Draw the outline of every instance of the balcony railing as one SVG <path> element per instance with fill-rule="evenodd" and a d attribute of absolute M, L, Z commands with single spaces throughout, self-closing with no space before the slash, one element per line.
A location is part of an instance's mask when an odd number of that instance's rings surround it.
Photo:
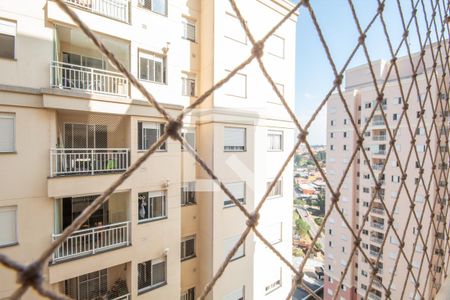
<path fill-rule="evenodd" d="M 119 96 L 124 97 L 128 97 L 128 79 L 119 73 L 100 69 L 87 67 L 54 61 L 51 64 L 51 86 L 54 88 L 68 89 L 85 91 L 94 94 L 93 93 Z"/>
<path fill-rule="evenodd" d="M 384 243 L 383 242 L 383 239 L 382 238 L 374 237 L 376 236 L 371 236 L 370 239 L 370 241 L 380 244 Z"/>
<path fill-rule="evenodd" d="M 384 209 L 378 208 L 373 208 L 372 207 L 371 212 L 381 215 L 384 215 L 385 212 Z"/>
<path fill-rule="evenodd" d="M 70 4 L 97 14 L 128 23 L 129 19 L 129 0 L 66 0 L 64 1 Z"/>
<path fill-rule="evenodd" d="M 369 293 L 368 298 L 372 300 L 381 300 L 383 299 L 379 296 L 373 293 Z"/>
<path fill-rule="evenodd" d="M 370 222 L 371 226 L 379 229 L 384 229 L 384 225 L 383 223 L 375 222 L 371 222 L 371 224 Z"/>
<path fill-rule="evenodd" d="M 127 246 L 130 244 L 130 221 L 118 223 L 86 229 L 76 231 L 72 234 L 57 248 L 53 254 L 53 262 L 63 261 L 61 260 L 71 259 L 88 255 L 93 255 L 99 252 L 105 251 L 120 247 Z M 59 234 L 53 234 L 52 237 L 54 241 L 61 235 Z"/>
<path fill-rule="evenodd" d="M 90 175 L 112 173 L 125 171 L 129 166 L 129 149 L 123 148 L 54 148 L 50 150 L 50 177 L 69 175 Z"/>
<path fill-rule="evenodd" d="M 374 257 L 378 257 L 378 256 L 380 252 L 378 251 L 370 250 L 370 255 Z M 383 256 L 383 254 L 381 254 L 380 257 L 381 259 Z"/>
<path fill-rule="evenodd" d="M 385 141 L 387 139 L 387 135 L 373 135 L 372 140 L 375 141 Z"/>
<path fill-rule="evenodd" d="M 373 154 L 376 155 L 385 155 L 386 154 L 386 150 L 376 150 L 378 151 L 373 151 Z"/>
<path fill-rule="evenodd" d="M 130 300 L 131 298 L 131 294 L 129 293 L 125 295 L 124 295 L 111 299 L 112 300 Z"/>
<path fill-rule="evenodd" d="M 372 121 L 372 125 L 375 126 L 385 125 L 385 123 L 383 119 L 379 120 L 374 120 Z"/>
<path fill-rule="evenodd" d="M 384 164 L 373 164 L 372 167 L 373 170 L 378 170 L 376 171 L 382 170 L 382 169 L 384 166 Z"/>

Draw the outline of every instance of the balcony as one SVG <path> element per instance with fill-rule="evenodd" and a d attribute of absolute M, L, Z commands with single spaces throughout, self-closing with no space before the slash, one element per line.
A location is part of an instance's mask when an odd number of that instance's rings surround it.
<path fill-rule="evenodd" d="M 384 239 L 375 236 L 371 236 L 370 239 L 370 241 L 380 244 L 382 244 L 383 240 Z"/>
<path fill-rule="evenodd" d="M 127 170 L 130 164 L 129 149 L 125 148 L 52 148 L 50 151 L 50 177 L 73 175 L 92 175 L 112 173 L 122 172 Z"/>
<path fill-rule="evenodd" d="M 130 164 L 130 154 L 129 145 L 127 142 L 129 134 L 128 129 L 129 117 L 125 116 L 111 115 L 58 110 L 56 114 L 56 147 L 50 149 L 50 177 L 72 176 L 77 175 L 84 176 L 89 175 L 110 174 L 123 172 L 127 170 Z"/>
<path fill-rule="evenodd" d="M 81 30 L 56 25 L 54 44 L 55 51 L 53 59 L 50 64 L 50 87 L 54 89 L 59 89 L 67 91 L 76 91 L 80 93 L 106 95 L 120 97 L 129 97 L 129 83 L 127 78 L 117 71 L 91 41 L 85 37 Z M 97 34 L 97 38 L 107 47 L 126 68 L 129 68 L 130 54 L 130 43 L 113 37 Z M 124 0 L 64 0 L 71 3 L 76 3 L 80 5 L 95 6 L 100 2 L 116 3 Z"/>
<path fill-rule="evenodd" d="M 380 208 L 376 208 L 374 206 L 371 210 L 371 212 L 379 215 L 384 215 L 385 213 L 384 209 Z"/>
<path fill-rule="evenodd" d="M 372 164 L 372 169 L 376 171 L 381 171 L 383 169 L 384 165 L 385 164 Z"/>
<path fill-rule="evenodd" d="M 94 255 L 103 252 L 123 247 L 129 246 L 131 242 L 131 233 L 130 222 L 128 218 L 128 212 L 129 192 L 113 193 L 107 202 L 100 206 L 79 229 L 71 234 L 55 251 L 52 258 L 53 263 Z M 91 196 L 69 197 L 55 200 L 55 216 L 59 216 L 55 219 L 55 233 L 51 235 L 53 240 L 59 238 L 64 229 L 68 227 L 83 211 L 87 207 L 96 199 L 98 195 L 89 195 Z"/>
<path fill-rule="evenodd" d="M 126 264 L 117 265 L 109 268 L 96 271 L 66 280 L 58 283 L 60 291 L 71 299 L 79 300 L 86 299 L 97 299 L 120 300 L 130 300 L 131 298 L 129 278 L 130 276 L 130 263 L 124 263 Z"/>
<path fill-rule="evenodd" d="M 372 138 L 373 141 L 386 141 L 387 137 L 387 135 L 373 135 Z"/>
<path fill-rule="evenodd" d="M 382 300 L 382 298 L 374 293 L 370 292 L 368 295 L 368 299 L 375 300 Z"/>
<path fill-rule="evenodd" d="M 374 221 L 370 223 L 371 226 L 375 228 L 383 230 L 384 228 L 384 224 L 379 222 L 374 222 Z"/>
<path fill-rule="evenodd" d="M 371 250 L 369 252 L 371 256 L 376 257 L 374 258 L 378 257 L 379 253 L 380 253 L 379 251 Z M 383 254 L 381 254 L 380 257 L 381 259 L 383 256 Z"/>
<path fill-rule="evenodd" d="M 57 249 L 53 254 L 53 263 L 69 259 L 90 255 L 94 255 L 101 252 L 130 245 L 131 240 L 130 237 L 130 223 L 128 220 L 127 222 L 123 222 L 76 231 L 67 238 Z M 61 235 L 59 234 L 53 234 L 52 237 L 54 241 Z"/>
<path fill-rule="evenodd" d="M 128 97 L 128 79 L 124 77 L 121 73 L 95 68 L 55 61 L 51 61 L 51 87 L 54 88 L 66 89 L 84 91 L 93 94 L 103 94 L 124 97 Z"/>
<path fill-rule="evenodd" d="M 93 13 L 97 14 L 117 20 L 128 23 L 129 21 L 129 0 L 65 0 L 65 2 L 78 8 L 89 11 Z"/>

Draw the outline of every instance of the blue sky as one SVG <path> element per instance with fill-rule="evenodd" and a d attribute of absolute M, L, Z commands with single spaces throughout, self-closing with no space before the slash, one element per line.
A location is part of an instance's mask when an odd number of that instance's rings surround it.
<path fill-rule="evenodd" d="M 308 11 L 301 7 L 297 25 L 296 41 L 296 112 L 302 125 L 308 121 L 311 115 L 329 91 L 334 80 L 334 76 Z M 310 0 L 315 14 L 338 70 L 341 69 L 356 45 L 359 34 L 347 0 Z M 367 34 L 366 42 L 369 50 L 370 60 L 385 59 L 391 59 L 390 53 L 380 18 L 377 19 Z M 386 0 L 386 6 L 383 14 L 393 46 L 397 48 L 402 37 L 403 31 L 397 0 Z M 377 1 L 359 0 L 353 0 L 356 12 L 360 21 L 360 25 L 364 30 L 377 11 Z M 313 124 L 309 131 L 309 141 L 312 145 L 326 143 L 326 113 L 325 106 L 321 113 Z M 419 51 L 416 26 L 411 25 L 410 30 L 410 37 L 408 41 L 413 51 Z M 352 67 L 367 63 L 361 46 L 348 67 Z M 411 17 L 412 6 L 410 0 L 400 0 L 405 20 L 407 23 Z M 422 41 L 425 37 L 426 29 L 422 6 L 418 7 L 418 20 Z M 399 55 L 407 55 L 406 45 L 402 45 Z M 430 1 L 425 1 L 426 11 L 431 11 Z M 432 18 L 428 15 L 428 21 Z"/>

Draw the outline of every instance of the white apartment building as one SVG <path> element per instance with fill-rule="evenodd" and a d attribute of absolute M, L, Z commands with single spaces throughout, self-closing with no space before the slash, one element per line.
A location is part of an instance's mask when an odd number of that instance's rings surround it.
<path fill-rule="evenodd" d="M 37 258 L 80 213 L 87 206 L 151 146 L 164 131 L 164 120 L 134 87 L 117 71 L 53 0 L 0 0 L 0 196 L 0 252 L 26 264 Z M 196 299 L 212 277 L 245 227 L 245 218 L 178 142 L 168 141 L 140 167 L 80 229 L 69 237 L 51 257 L 44 271 L 46 287 L 77 299 Z M 230 5 L 223 0 L 64 0 L 141 83 L 147 88 L 171 115 L 175 116 L 250 54 L 251 46 Z M 294 127 L 283 107 L 261 73 L 256 62 L 252 62 L 184 119 L 182 132 L 186 138 L 249 211 L 255 208 L 294 144 Z M 285 297 L 291 286 L 291 271 L 251 233 L 207 299 L 279 299 Z M 292 215 L 292 166 L 290 164 L 262 210 L 258 227 L 284 256 L 291 257 Z M 269 71 L 290 105 L 294 105 L 295 28 L 297 16 L 293 14 L 267 42 L 263 58 Z M 294 6 L 287 0 L 242 0 L 237 2 L 253 33 L 259 39 Z M 15 273 L 0 266 L 0 299 L 7 298 L 17 287 Z M 35 299 L 40 297 L 30 289 L 23 299 Z"/>
<path fill-rule="evenodd" d="M 370 208 L 361 236 L 361 246 L 374 265 L 379 256 L 378 271 L 370 288 L 371 268 L 364 256 L 358 250 L 354 256 L 350 256 L 354 245 L 354 238 L 338 213 L 333 211 L 326 227 L 324 299 L 332 299 L 338 293 L 338 299 L 364 299 L 369 288 L 369 299 L 420 299 L 420 295 L 415 292 L 415 284 L 410 273 L 406 281 L 408 263 L 402 255 L 395 269 L 400 244 L 392 229 L 387 232 L 389 217 L 382 203 L 386 205 L 393 219 L 392 227 L 402 236 L 404 232 L 404 252 L 411 259 L 411 270 L 418 279 L 426 300 L 431 297 L 440 283 L 442 274 L 439 257 L 444 253 L 438 246 L 443 242 L 442 227 L 430 228 L 431 209 L 424 200 L 428 197 L 436 215 L 436 220 L 441 219 L 439 202 L 433 207 L 439 193 L 444 198 L 444 188 L 431 180 L 433 173 L 444 182 L 442 171 L 448 168 L 448 154 L 445 142 L 445 130 L 438 134 L 444 123 L 448 131 L 447 111 L 443 110 L 448 100 L 444 87 L 448 82 L 442 83 L 442 68 L 439 61 L 427 94 L 427 83 L 424 64 L 429 77 L 432 73 L 434 63 L 428 46 L 423 62 L 417 70 L 417 86 L 410 87 L 414 77 L 409 57 L 401 57 L 397 61 L 404 97 L 401 92 L 394 69 L 390 74 L 383 94 L 382 107 L 386 115 L 387 125 L 378 107 L 370 121 L 369 118 L 376 104 L 377 94 L 368 65 L 363 65 L 345 71 L 345 100 L 360 132 L 367 126 L 363 143 L 369 162 L 359 150 L 341 187 L 339 204 L 343 213 L 356 233 L 361 227 L 365 216 Z M 330 99 L 327 109 L 327 175 L 335 189 L 357 146 L 358 137 L 339 96 L 335 93 Z M 379 60 L 372 63 L 378 84 L 380 88 L 388 75 L 389 61 Z M 400 189 L 402 178 L 399 163 L 406 172 L 405 184 L 414 204 L 414 210 L 421 223 L 421 229 L 413 217 L 408 221 L 411 203 L 404 187 Z M 393 132 L 400 123 L 394 144 L 400 158 L 399 162 L 393 151 L 388 155 L 390 140 L 387 127 Z M 435 112 L 437 128 L 430 133 L 430 150 L 435 161 L 435 172 L 429 153 L 426 149 L 427 140 L 425 126 L 429 133 Z M 373 177 L 367 165 L 370 163 L 380 185 L 380 194 L 376 193 Z M 400 118 L 406 104 L 407 112 L 413 133 L 411 137 L 405 117 Z M 337 286 L 349 259 L 351 263 L 342 285 Z M 411 141 L 414 137 L 418 156 L 414 152 L 409 156 Z M 414 67 L 418 65 L 420 54 L 413 54 Z M 331 194 L 328 190 L 326 204 L 327 209 L 331 204 Z M 415 242 L 420 229 L 426 242 L 424 244 L 420 238 Z M 432 266 L 423 258 L 426 253 L 432 259 Z M 393 279 L 389 290 L 391 294 L 387 295 L 382 285 L 388 288 L 393 275 Z M 419 172 L 423 172 L 424 185 L 420 178 Z M 417 123 L 422 114 L 425 122 Z M 375 192 L 374 203 L 369 205 Z M 428 276 L 430 267 L 434 271 Z M 442 159 L 440 153 L 447 156 Z M 431 280 L 436 276 L 436 281 Z"/>

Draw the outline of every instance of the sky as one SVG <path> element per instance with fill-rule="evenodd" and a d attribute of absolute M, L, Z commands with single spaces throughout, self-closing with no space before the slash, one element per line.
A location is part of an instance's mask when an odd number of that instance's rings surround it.
<path fill-rule="evenodd" d="M 332 87 L 334 76 L 323 47 L 308 11 L 303 6 L 299 12 L 296 36 L 296 113 L 302 125 L 305 124 Z M 311 5 L 337 68 L 339 72 L 357 44 L 359 33 L 349 5 L 348 0 L 310 0 Z M 391 56 L 380 18 L 378 17 L 367 33 L 366 42 L 371 60 L 384 59 L 390 60 Z M 397 48 L 402 38 L 403 28 L 397 0 L 386 0 L 383 15 L 393 47 Z M 377 11 L 377 0 L 352 0 L 361 28 L 365 29 Z M 326 107 L 324 107 L 309 130 L 308 141 L 313 145 L 326 145 Z M 418 40 L 417 27 L 414 22 L 410 28 L 410 33 L 408 42 L 413 52 L 420 50 Z M 418 8 L 417 20 L 420 34 L 423 40 L 427 31 L 422 4 Z M 416 0 L 400 0 L 404 18 L 406 23 L 410 20 L 412 9 L 411 1 L 416 4 Z M 353 67 L 368 63 L 361 46 L 348 67 Z M 427 15 L 431 15 L 432 10 L 429 2 L 436 2 L 432 0 L 424 4 Z M 406 55 L 408 51 L 404 42 L 398 55 Z M 432 17 L 428 16 L 428 23 Z M 436 40 L 434 33 L 432 40 Z"/>

